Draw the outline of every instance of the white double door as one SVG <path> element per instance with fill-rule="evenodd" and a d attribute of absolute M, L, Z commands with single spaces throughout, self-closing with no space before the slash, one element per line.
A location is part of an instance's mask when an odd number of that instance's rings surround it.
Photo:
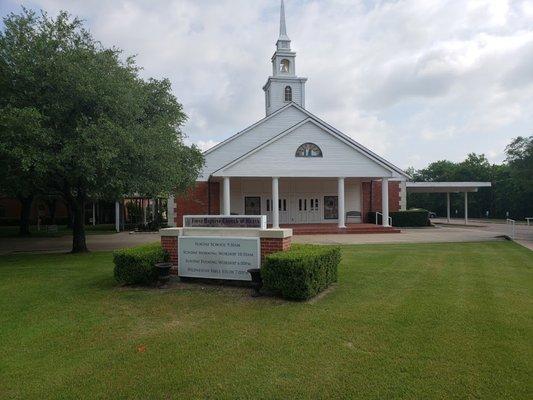
<path fill-rule="evenodd" d="M 324 196 L 318 195 L 300 194 L 284 195 L 282 192 L 279 197 L 278 205 L 279 213 L 279 220 L 280 224 L 289 224 L 294 223 L 299 224 L 314 223 L 318 223 L 322 222 Z M 273 204 L 270 196 L 259 196 L 245 196 L 244 201 L 245 206 L 244 208 L 245 214 L 257 214 L 262 213 L 266 214 L 268 223 L 272 223 L 272 216 Z"/>
<path fill-rule="evenodd" d="M 322 216 L 321 212 L 322 202 L 321 197 L 316 195 L 314 196 L 305 195 L 301 195 L 295 194 L 292 199 L 292 222 L 297 223 L 317 223 L 322 221 Z"/>

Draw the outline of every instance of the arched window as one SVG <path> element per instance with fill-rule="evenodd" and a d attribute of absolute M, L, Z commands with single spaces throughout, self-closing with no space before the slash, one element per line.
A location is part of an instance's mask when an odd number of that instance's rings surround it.
<path fill-rule="evenodd" d="M 290 86 L 286 86 L 285 89 L 284 93 L 285 101 L 288 102 L 292 101 L 292 88 Z"/>
<path fill-rule="evenodd" d="M 280 63 L 280 72 L 285 73 L 289 73 L 290 67 L 290 61 L 287 59 L 282 59 Z"/>
<path fill-rule="evenodd" d="M 301 145 L 300 145 L 296 151 L 295 157 L 323 157 L 321 149 L 315 144 L 313 143 L 305 143 Z"/>

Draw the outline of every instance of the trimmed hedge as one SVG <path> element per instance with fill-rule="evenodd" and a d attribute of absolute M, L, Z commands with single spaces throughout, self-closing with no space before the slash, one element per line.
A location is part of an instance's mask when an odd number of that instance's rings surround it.
<path fill-rule="evenodd" d="M 402 227 L 422 227 L 431 225 L 429 218 L 429 211 L 424 209 L 412 209 L 412 210 L 393 212 L 389 213 L 392 218 L 392 222 L 393 226 Z"/>
<path fill-rule="evenodd" d="M 134 284 L 149 285 L 155 283 L 158 278 L 158 272 L 154 266 L 156 263 L 169 261 L 169 254 L 162 248 L 160 243 L 153 243 L 132 248 L 116 250 L 113 254 L 113 260 L 115 265 L 114 272 L 114 276 L 117 281 L 124 284 Z"/>
<path fill-rule="evenodd" d="M 389 214 L 392 219 L 392 225 L 396 227 L 417 227 L 430 226 L 429 211 L 422 209 L 413 209 L 405 211 L 390 212 Z M 376 217 L 376 212 L 368 212 L 368 221 L 371 223 L 375 223 Z M 378 224 L 382 224 L 382 216 L 378 214 Z"/>
<path fill-rule="evenodd" d="M 261 269 L 261 274 L 264 286 L 268 290 L 279 293 L 285 298 L 299 300 L 309 299 L 325 289 L 332 283 L 337 281 L 338 268 L 341 258 L 340 247 L 309 245 L 303 245 L 294 247 L 288 251 L 275 253 L 268 255 Z"/>

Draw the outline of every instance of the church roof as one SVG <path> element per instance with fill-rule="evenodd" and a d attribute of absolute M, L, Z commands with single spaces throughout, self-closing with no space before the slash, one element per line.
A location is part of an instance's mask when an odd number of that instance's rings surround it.
<path fill-rule="evenodd" d="M 292 107 L 293 107 L 305 114 L 308 117 L 289 127 L 281 132 L 274 135 L 267 140 L 259 143 L 253 148 L 240 154 L 235 154 L 231 161 L 208 173 L 212 174 L 237 162 L 256 152 L 258 149 L 262 148 L 278 138 L 291 131 L 297 126 L 301 126 L 304 123 L 311 122 L 322 128 L 327 132 L 336 137 L 377 163 L 405 178 L 410 178 L 406 172 L 373 152 L 347 135 L 338 130 L 307 110 L 292 102 L 280 109 L 245 129 L 230 137 L 224 141 L 204 152 L 204 156 L 216 151 L 223 150 L 224 145 L 248 133 L 253 134 L 251 131 L 257 126 Z"/>

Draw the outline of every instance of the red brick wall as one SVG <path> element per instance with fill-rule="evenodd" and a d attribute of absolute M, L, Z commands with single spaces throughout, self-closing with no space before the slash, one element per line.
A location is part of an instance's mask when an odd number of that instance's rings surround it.
<path fill-rule="evenodd" d="M 19 200 L 15 198 L 0 197 L 0 205 L 5 213 L 5 216 L 0 216 L 2 218 L 16 220 L 20 219 L 21 204 Z M 35 199 L 32 204 L 30 219 L 32 223 L 35 223 L 39 214 L 38 210 L 40 205 L 42 211 L 42 216 L 46 217 L 50 216 L 48 207 L 41 199 Z M 56 218 L 63 218 L 68 215 L 66 206 L 63 202 L 58 200 L 56 203 L 56 210 L 55 214 Z"/>
<path fill-rule="evenodd" d="M 289 250 L 291 246 L 291 237 L 285 238 L 260 238 L 261 258 L 262 263 L 267 255 L 276 252 Z M 170 255 L 170 260 L 174 265 L 178 264 L 178 236 L 161 236 L 161 242 L 162 246 Z"/>
<path fill-rule="evenodd" d="M 175 211 L 174 213 L 176 226 L 181 227 L 183 224 L 183 215 L 206 215 L 210 214 L 215 215 L 220 214 L 220 187 L 218 182 L 196 182 L 195 186 L 187 191 L 187 193 L 181 196 L 176 197 Z M 209 210 L 209 184 L 210 186 L 210 213 Z"/>
<path fill-rule="evenodd" d="M 170 256 L 170 261 L 175 265 L 179 264 L 178 263 L 178 237 L 174 236 L 162 236 L 161 239 L 161 244 L 164 250 L 168 252 Z"/>
<path fill-rule="evenodd" d="M 263 262 L 266 256 L 269 254 L 276 252 L 289 250 L 291 246 L 291 237 L 285 238 L 260 238 L 261 254 L 261 261 Z"/>
<path fill-rule="evenodd" d="M 373 223 L 376 221 L 369 221 L 367 215 L 369 211 L 382 211 L 381 194 L 381 181 L 372 181 L 372 187 L 370 182 L 362 182 L 362 206 L 363 222 Z M 389 212 L 400 211 L 400 183 L 397 181 L 391 181 L 389 184 Z"/>

